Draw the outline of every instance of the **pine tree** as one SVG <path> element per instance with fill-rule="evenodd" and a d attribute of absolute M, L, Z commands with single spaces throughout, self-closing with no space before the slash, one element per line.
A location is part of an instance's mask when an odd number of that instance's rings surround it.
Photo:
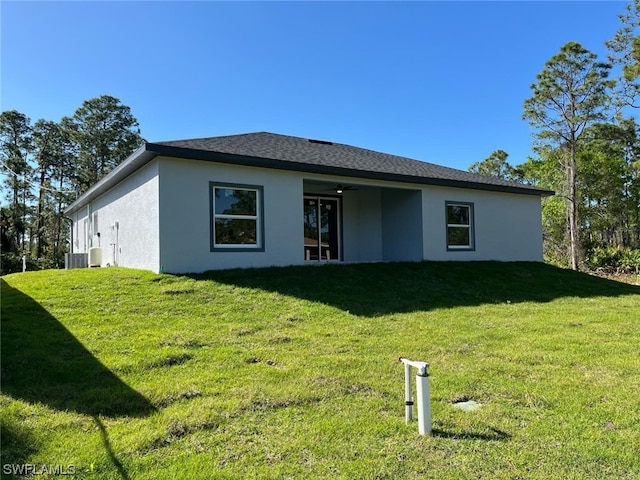
<path fill-rule="evenodd" d="M 78 191 L 84 192 L 126 158 L 142 143 L 138 122 L 132 114 L 129 107 L 121 104 L 119 99 L 106 95 L 85 101 L 72 117 L 63 118 L 62 124 L 68 131 L 72 140 L 77 144 L 78 154 L 77 175 L 75 181 Z"/>
<path fill-rule="evenodd" d="M 536 129 L 536 137 L 543 144 L 558 147 L 562 153 L 561 159 L 565 182 L 562 195 L 567 205 L 568 231 L 569 235 L 571 267 L 575 270 L 579 269 L 580 253 L 579 223 L 578 218 L 579 200 L 577 194 L 577 156 L 581 141 L 581 137 L 586 127 L 606 119 L 607 108 L 610 104 L 610 90 L 614 84 L 608 77 L 611 66 L 598 62 L 596 56 L 576 42 L 569 42 L 561 48 L 559 53 L 552 57 L 537 76 L 537 82 L 530 86 L 533 92 L 531 97 L 525 100 L 523 117 Z"/>
<path fill-rule="evenodd" d="M 1 250 L 16 253 L 25 253 L 28 249 L 27 234 L 32 194 L 30 186 L 33 170 L 28 160 L 33 147 L 32 142 L 32 129 L 29 117 L 15 110 L 0 113 L 0 158 L 2 171 L 6 176 L 6 198 L 9 203 L 3 210 L 3 222 L 6 223 L 5 234 L 8 245 L 3 245 Z"/>

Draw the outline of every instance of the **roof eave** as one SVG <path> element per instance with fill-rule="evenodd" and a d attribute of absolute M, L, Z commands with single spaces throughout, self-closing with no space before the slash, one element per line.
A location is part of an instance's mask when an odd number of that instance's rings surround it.
<path fill-rule="evenodd" d="M 283 160 L 270 159 L 219 152 L 176 147 L 146 142 L 120 164 L 72 203 L 64 211 L 65 216 L 72 215 L 93 200 L 106 192 L 122 180 L 157 156 L 161 155 L 170 157 L 185 158 L 256 167 L 268 168 L 331 175 L 419 184 L 511 193 L 544 196 L 553 196 L 555 192 L 541 188 L 513 185 L 499 185 L 469 181 L 415 176 L 400 174 L 370 171 L 323 165 L 306 164 Z"/>
<path fill-rule="evenodd" d="M 121 163 L 79 197 L 64 210 L 64 215 L 72 215 L 93 200 L 106 192 L 122 180 L 137 170 L 157 156 L 158 154 L 148 148 L 149 144 L 145 143 L 135 151 Z"/>
<path fill-rule="evenodd" d="M 500 185 L 460 180 L 413 176 L 409 175 L 370 171 L 323 165 L 306 164 L 282 160 L 270 159 L 226 153 L 148 143 L 147 148 L 163 156 L 220 162 L 239 165 L 297 171 L 312 173 L 343 176 L 355 178 L 361 178 L 440 186 L 533 195 L 542 196 L 553 196 L 555 192 L 545 189 L 534 187 L 514 185 Z"/>

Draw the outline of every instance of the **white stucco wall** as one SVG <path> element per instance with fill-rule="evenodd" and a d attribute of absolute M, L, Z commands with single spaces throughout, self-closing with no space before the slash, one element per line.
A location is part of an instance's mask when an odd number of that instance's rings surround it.
<path fill-rule="evenodd" d="M 199 272 L 216 269 L 258 267 L 299 264 L 304 262 L 302 221 L 303 217 L 303 182 L 300 174 L 278 170 L 236 166 L 200 161 L 177 159 L 163 157 L 158 159 L 160 166 L 160 235 L 162 240 L 160 250 L 160 264 L 163 271 L 174 273 Z M 250 185 L 263 187 L 265 237 L 264 242 L 264 251 L 211 251 L 210 182 Z"/>
<path fill-rule="evenodd" d="M 74 221 L 71 227 L 72 231 L 72 252 L 77 253 L 87 253 L 89 246 L 89 236 L 88 209 L 84 208 L 69 217 Z"/>
<path fill-rule="evenodd" d="M 115 265 L 158 271 L 159 263 L 158 164 L 155 160 L 141 168 L 104 194 L 97 198 L 75 215 L 78 221 L 74 222 L 82 237 L 84 219 L 88 210 L 91 214 L 89 244 L 85 246 L 82 238 L 78 239 L 80 249 L 73 251 L 86 252 L 89 247 L 102 247 L 102 266 Z M 96 213 L 98 222 L 96 230 L 93 224 Z M 96 236 L 99 231 L 100 239 Z"/>
<path fill-rule="evenodd" d="M 540 197 L 536 195 L 524 195 L 466 189 L 439 187 L 426 187 L 423 191 L 423 220 L 424 260 L 457 260 L 462 261 L 485 260 L 514 261 L 543 261 L 542 240 L 541 209 Z M 446 251 L 446 209 L 445 205 L 447 201 L 472 202 L 474 206 L 475 251 Z"/>

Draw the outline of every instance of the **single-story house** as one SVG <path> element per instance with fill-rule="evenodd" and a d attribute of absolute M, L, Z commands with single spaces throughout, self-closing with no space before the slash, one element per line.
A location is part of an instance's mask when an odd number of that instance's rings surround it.
<path fill-rule="evenodd" d="M 76 200 L 64 211 L 72 221 L 72 252 L 89 254 L 89 265 L 115 265 L 173 273 L 191 273 L 227 268 L 279 266 L 325 262 L 353 262 L 455 260 L 542 261 L 541 197 L 554 192 L 407 158 L 326 141 L 261 132 L 236 135 L 151 143 L 147 142 Z"/>

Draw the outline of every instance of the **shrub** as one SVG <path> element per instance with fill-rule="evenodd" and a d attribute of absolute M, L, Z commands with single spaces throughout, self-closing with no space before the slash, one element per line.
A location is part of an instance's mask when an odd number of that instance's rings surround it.
<path fill-rule="evenodd" d="M 22 255 L 10 252 L 4 252 L 0 254 L 0 275 L 5 275 L 10 273 L 23 272 L 23 266 Z M 27 256 L 26 261 L 26 267 L 28 271 L 40 270 L 41 266 L 34 260 Z"/>
<path fill-rule="evenodd" d="M 640 250 L 638 249 L 632 250 L 628 249 L 623 252 L 621 260 L 620 268 L 622 272 L 627 273 L 640 273 Z"/>
<path fill-rule="evenodd" d="M 608 273 L 640 273 L 640 250 L 620 247 L 595 247 L 588 252 L 586 261 L 589 268 L 594 271 L 598 271 Z"/>

